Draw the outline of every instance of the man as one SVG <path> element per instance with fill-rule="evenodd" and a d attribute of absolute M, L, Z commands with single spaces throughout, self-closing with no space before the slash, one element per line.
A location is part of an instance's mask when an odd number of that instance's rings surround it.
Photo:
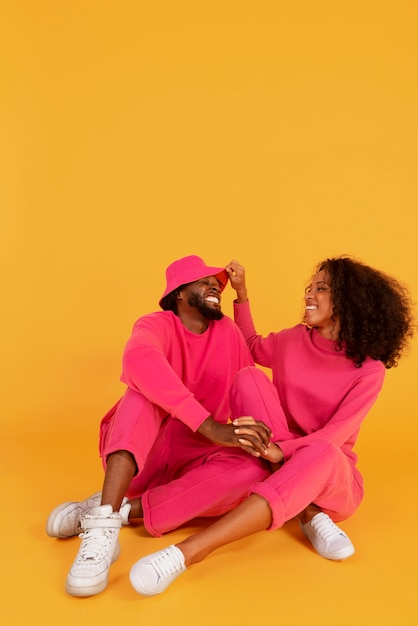
<path fill-rule="evenodd" d="M 118 537 L 121 526 L 129 523 L 129 519 L 140 518 L 150 535 L 159 536 L 196 517 L 220 515 L 237 506 L 246 496 L 252 484 L 265 478 L 269 473 L 268 465 L 257 457 L 269 446 L 270 429 L 259 421 L 246 436 L 253 442 L 255 450 L 242 443 L 229 419 L 236 416 L 230 404 L 230 390 L 238 370 L 254 363 L 242 335 L 232 320 L 224 316 L 221 310 L 221 294 L 229 278 L 223 268 L 207 266 L 198 256 L 188 256 L 172 263 L 166 270 L 166 287 L 159 304 L 163 310 L 143 316 L 136 322 L 123 354 L 122 381 L 128 386 L 124 396 L 102 419 L 100 435 L 100 450 L 105 472 L 102 492 L 81 502 L 64 503 L 52 511 L 47 522 L 47 534 L 57 537 L 68 537 L 82 532 L 80 549 L 67 577 L 66 590 L 70 595 L 87 596 L 99 593 L 107 586 L 109 566 L 119 555 Z"/>

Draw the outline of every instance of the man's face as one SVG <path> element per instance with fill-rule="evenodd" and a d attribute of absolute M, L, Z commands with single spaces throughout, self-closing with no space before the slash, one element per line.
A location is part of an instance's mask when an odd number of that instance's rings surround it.
<path fill-rule="evenodd" d="M 215 276 L 210 276 L 191 283 L 183 290 L 185 298 L 189 306 L 198 310 L 205 318 L 212 320 L 218 320 L 222 319 L 223 315 L 220 304 L 221 300 L 220 291 L 220 284 Z"/>

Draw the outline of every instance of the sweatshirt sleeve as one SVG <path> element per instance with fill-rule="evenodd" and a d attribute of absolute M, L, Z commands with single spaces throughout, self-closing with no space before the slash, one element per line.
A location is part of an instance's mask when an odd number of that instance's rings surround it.
<path fill-rule="evenodd" d="M 355 437 L 364 419 L 376 400 L 383 384 L 385 373 L 384 366 L 379 362 L 375 362 L 375 367 L 361 377 L 344 398 L 335 413 L 325 426 L 300 438 L 276 442 L 282 450 L 286 461 L 296 448 L 300 447 L 301 440 L 307 442 L 319 439 L 327 440 L 341 447 L 352 439 L 354 444 Z"/>
<path fill-rule="evenodd" d="M 249 301 L 243 303 L 239 303 L 234 302 L 234 318 L 244 337 L 254 360 L 259 365 L 271 368 L 277 333 L 270 333 L 267 337 L 263 337 L 256 332 L 251 313 Z"/>
<path fill-rule="evenodd" d="M 123 356 L 123 364 L 122 381 L 132 389 L 141 393 L 152 403 L 161 407 L 170 415 L 177 418 L 195 431 L 210 414 L 195 398 L 170 365 L 165 350 L 167 334 L 167 329 L 157 323 L 150 317 L 145 316 L 136 323 L 131 337 L 126 346 Z"/>

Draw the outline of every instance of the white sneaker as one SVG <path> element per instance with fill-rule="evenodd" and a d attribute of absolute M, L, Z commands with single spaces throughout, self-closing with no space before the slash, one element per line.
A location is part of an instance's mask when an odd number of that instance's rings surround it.
<path fill-rule="evenodd" d="M 320 512 L 313 517 L 307 524 L 300 524 L 302 530 L 313 546 L 322 557 L 333 560 L 342 560 L 351 556 L 355 551 L 354 547 L 348 536 L 335 524 L 327 514 Z"/>
<path fill-rule="evenodd" d="M 131 568 L 130 575 L 131 583 L 136 592 L 146 596 L 152 596 L 163 592 L 180 574 L 186 570 L 183 554 L 180 549 L 173 545 L 167 548 L 147 556 L 141 559 Z"/>
<path fill-rule="evenodd" d="M 67 538 L 78 535 L 82 531 L 80 521 L 81 517 L 90 509 L 99 506 L 101 501 L 101 492 L 98 492 L 80 502 L 66 502 L 56 507 L 50 514 L 47 521 L 46 532 L 50 537 Z"/>
<path fill-rule="evenodd" d="M 103 591 L 107 585 L 110 565 L 118 558 L 120 551 L 118 538 L 120 529 L 122 525 L 122 517 L 118 512 L 113 513 L 111 505 L 104 505 L 92 509 L 82 517 L 81 523 L 83 531 L 80 536 L 81 544 L 78 554 L 67 576 L 66 587 L 67 593 L 74 596 L 91 596 Z"/>
<path fill-rule="evenodd" d="M 91 509 L 100 506 L 101 500 L 101 492 L 98 492 L 80 502 L 66 502 L 56 507 L 50 514 L 47 521 L 46 531 L 49 536 L 62 539 L 72 537 L 78 535 L 82 532 L 81 521 L 82 517 Z M 120 511 L 122 518 L 122 525 L 129 525 L 128 519 L 131 506 L 128 502 L 128 498 L 124 498 L 122 504 Z"/>

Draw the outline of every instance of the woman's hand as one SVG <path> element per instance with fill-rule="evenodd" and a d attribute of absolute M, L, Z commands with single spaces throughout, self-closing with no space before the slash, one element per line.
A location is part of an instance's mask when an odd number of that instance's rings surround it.
<path fill-rule="evenodd" d="M 226 271 L 229 277 L 232 288 L 236 291 L 237 295 L 236 302 L 241 303 L 246 302 L 248 299 L 247 290 L 245 280 L 245 268 L 239 264 L 234 258 L 225 268 Z"/>
<path fill-rule="evenodd" d="M 253 447 L 250 437 L 256 424 L 263 424 L 263 422 L 258 422 L 249 416 L 244 416 L 234 420 L 232 423 L 236 427 L 234 433 L 238 435 L 240 444 L 244 446 Z M 268 444 L 260 454 L 261 457 L 271 462 L 275 466 L 274 470 L 278 469 L 277 465 L 282 463 L 284 459 L 284 455 L 279 446 L 271 441 Z"/>

